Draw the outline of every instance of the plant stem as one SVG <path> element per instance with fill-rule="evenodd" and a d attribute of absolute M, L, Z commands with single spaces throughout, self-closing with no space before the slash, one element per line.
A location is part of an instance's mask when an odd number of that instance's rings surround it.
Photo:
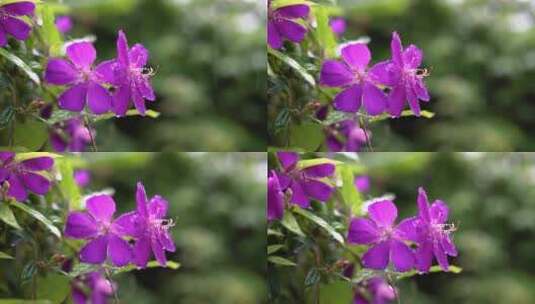
<path fill-rule="evenodd" d="M 95 140 L 93 134 L 90 124 L 89 118 L 88 116 L 84 116 L 84 120 L 85 126 L 89 133 L 92 147 L 93 151 L 94 152 L 98 152 L 98 151 Z"/>

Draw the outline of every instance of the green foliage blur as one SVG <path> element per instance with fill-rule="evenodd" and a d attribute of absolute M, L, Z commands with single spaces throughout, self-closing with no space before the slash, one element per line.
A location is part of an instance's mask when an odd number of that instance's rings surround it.
<path fill-rule="evenodd" d="M 153 83 L 157 96 L 157 102 L 147 106 L 162 113 L 159 119 L 139 118 L 118 119 L 110 123 L 97 124 L 97 144 L 100 151 L 260 151 L 266 146 L 265 123 L 265 9 L 264 4 L 251 0 L 64 0 L 64 4 L 72 9 L 67 13 L 74 18 L 75 28 L 67 37 L 78 38 L 94 33 L 100 60 L 115 57 L 115 43 L 118 29 L 125 30 L 130 44 L 141 43 L 150 50 L 151 58 L 149 63 L 156 72 Z"/>
<path fill-rule="evenodd" d="M 532 237 L 535 231 L 535 154 L 513 153 L 361 153 L 359 158 L 371 177 L 371 197 L 389 193 L 396 194 L 395 202 L 400 212 L 400 218 L 415 214 L 416 208 L 417 187 L 423 186 L 427 191 L 430 200 L 441 199 L 447 203 L 450 209 L 449 222 L 454 223 L 457 230 L 454 234 L 454 241 L 459 251 L 459 256 L 450 262 L 463 268 L 462 274 L 437 273 L 418 276 L 399 282 L 402 303 L 420 304 L 435 303 L 468 303 L 472 304 L 497 303 L 507 303 L 524 304 L 535 303 L 535 260 L 534 256 L 535 244 Z"/>
<path fill-rule="evenodd" d="M 170 201 L 169 216 L 177 221 L 172 231 L 178 252 L 167 257 L 182 264 L 178 270 L 150 269 L 118 277 L 120 303 L 137 303 L 150 304 L 177 303 L 194 304 L 201 303 L 244 304 L 265 302 L 266 288 L 264 276 L 265 270 L 265 239 L 266 155 L 259 153 L 198 153 L 186 154 L 164 153 L 86 153 L 84 157 L 93 176 L 90 188 L 96 191 L 109 187 L 117 190 L 114 196 L 120 212 L 135 208 L 135 186 L 138 181 L 144 182 L 148 197 L 158 194 Z"/>
<path fill-rule="evenodd" d="M 411 118 L 391 120 L 389 126 L 381 125 L 373 128 L 375 149 L 386 151 L 530 151 L 535 149 L 535 136 L 533 120 L 535 112 L 533 81 L 535 73 L 535 6 L 532 1 L 466 0 L 339 0 L 338 4 L 342 6 L 344 15 L 348 20 L 348 30 L 344 36 L 348 39 L 354 39 L 367 34 L 371 39 L 370 46 L 375 61 L 390 57 L 390 47 L 391 31 L 397 31 L 401 34 L 404 45 L 412 43 L 424 50 L 424 66 L 430 70 L 431 75 L 426 79 L 432 98 L 429 104 L 424 104 L 422 108 L 437 113 L 432 120 Z"/>

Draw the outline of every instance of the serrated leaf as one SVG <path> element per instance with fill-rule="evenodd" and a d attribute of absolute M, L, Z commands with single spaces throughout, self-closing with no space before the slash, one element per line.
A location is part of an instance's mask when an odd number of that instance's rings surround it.
<path fill-rule="evenodd" d="M 284 266 L 295 266 L 297 265 L 293 262 L 285 258 L 278 256 L 268 256 L 268 261 L 274 264 Z"/>
<path fill-rule="evenodd" d="M 276 50 L 269 48 L 268 49 L 268 53 L 275 57 L 287 65 L 295 71 L 296 71 L 298 75 L 300 75 L 310 86 L 315 87 L 316 83 L 314 77 L 307 72 L 305 68 L 300 65 L 297 61 L 290 57 Z"/>
<path fill-rule="evenodd" d="M 377 116 L 371 117 L 369 121 L 371 122 L 371 123 L 389 119 L 395 119 L 397 118 L 392 118 L 389 114 L 385 113 Z M 421 117 L 429 119 L 433 118 L 435 115 L 435 113 L 428 111 L 423 110 L 425 111 L 421 111 L 420 116 Z M 411 111 L 413 110 L 404 110 L 401 114 L 399 118 L 408 117 L 415 117 L 419 118 Z"/>
<path fill-rule="evenodd" d="M 298 207 L 294 207 L 296 208 L 293 208 L 293 212 L 297 213 L 303 216 L 316 224 L 321 227 L 329 234 L 338 242 L 343 245 L 344 244 L 344 240 L 343 236 L 339 233 L 330 225 L 323 219 L 308 211 L 304 209 Z"/>
<path fill-rule="evenodd" d="M 285 246 L 281 244 L 277 244 L 275 245 L 271 245 L 267 247 L 267 253 L 268 255 L 272 255 L 274 253 L 278 251 Z"/>
<path fill-rule="evenodd" d="M 0 259 L 13 259 L 15 258 L 1 251 L 0 252 Z"/>
<path fill-rule="evenodd" d="M 300 236 L 305 237 L 305 235 L 302 231 L 298 223 L 295 218 L 291 212 L 285 212 L 282 220 L 281 223 L 285 228 L 294 233 Z"/>
<path fill-rule="evenodd" d="M 167 264 L 164 266 L 160 265 L 158 261 L 151 261 L 147 264 L 146 268 L 168 268 L 173 270 L 177 270 L 180 266 L 180 264 L 176 262 L 172 261 L 167 261 Z M 113 270 L 113 274 L 116 274 L 128 272 L 141 269 L 136 266 L 132 265 L 129 265 L 124 267 L 118 268 L 114 268 Z"/>
<path fill-rule="evenodd" d="M 22 229 L 18 223 L 12 211 L 9 207 L 9 205 L 5 202 L 0 202 L 0 219 L 7 224 L 17 229 Z"/>
<path fill-rule="evenodd" d="M 33 209 L 26 205 L 15 201 L 12 201 L 9 205 L 14 206 L 25 212 L 40 222 L 51 232 L 56 236 L 61 239 L 61 233 L 59 229 L 48 219 L 41 213 L 37 210 Z"/>
<path fill-rule="evenodd" d="M 17 56 L 9 52 L 3 48 L 0 48 L 0 56 L 4 57 L 5 58 L 16 66 L 22 71 L 34 82 L 38 85 L 42 84 L 41 83 L 39 76 L 21 59 Z"/>

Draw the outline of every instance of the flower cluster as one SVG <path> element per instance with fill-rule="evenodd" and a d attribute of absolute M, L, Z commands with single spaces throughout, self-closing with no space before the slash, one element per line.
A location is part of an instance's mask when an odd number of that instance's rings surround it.
<path fill-rule="evenodd" d="M 85 263 L 100 264 L 109 261 L 116 266 L 124 266 L 132 262 L 139 267 L 146 267 L 152 252 L 160 264 L 165 266 L 167 262 L 165 251 L 175 252 L 175 245 L 168 230 L 174 225 L 172 220 L 165 218 L 168 207 L 168 201 L 157 195 L 148 200 L 143 185 L 138 182 L 136 196 L 137 210 L 120 215 L 117 219 L 113 219 L 116 209 L 116 203 L 110 195 L 96 195 L 87 199 L 86 204 L 87 212 L 76 211 L 69 213 L 65 226 L 65 235 L 71 238 L 89 240 L 80 251 L 80 260 Z M 135 242 L 132 247 L 126 238 Z"/>
<path fill-rule="evenodd" d="M 40 195 L 44 195 L 49 191 L 51 184 L 48 178 L 44 176 L 41 172 L 51 169 L 54 164 L 54 160 L 49 157 L 36 157 L 20 161 L 16 160 L 14 152 L 0 152 L 0 183 L 3 188 L 7 186 L 7 191 L 6 196 L 14 198 L 21 203 L 27 199 L 30 192 Z"/>
<path fill-rule="evenodd" d="M 419 272 L 429 272 L 434 256 L 443 270 L 448 272 L 449 266 L 447 256 L 457 256 L 457 251 L 451 239 L 451 234 L 454 230 L 453 226 L 446 223 L 448 216 L 448 208 L 444 202 L 439 200 L 430 205 L 425 191 L 420 187 L 417 202 L 419 212 L 417 216 L 405 219 L 396 225 L 397 209 L 392 201 L 384 200 L 373 203 L 368 208 L 369 218 L 355 218 L 351 220 L 347 237 L 348 243 L 366 245 L 371 246 L 362 258 L 363 265 L 368 268 L 381 270 L 387 268 L 391 263 L 396 271 L 403 272 L 416 268 Z M 416 244 L 416 250 L 411 249 L 410 244 Z"/>
<path fill-rule="evenodd" d="M 369 68 L 371 53 L 366 44 L 360 43 L 352 43 L 342 46 L 340 51 L 342 60 L 327 60 L 323 62 L 320 73 L 320 84 L 327 87 L 342 88 L 343 90 L 334 97 L 333 106 L 336 110 L 352 113 L 358 112 L 362 106 L 369 115 L 380 115 L 386 110 L 394 117 L 400 116 L 407 100 L 416 117 L 421 114 L 419 100 L 427 102 L 430 98 L 423 80 L 427 75 L 426 69 L 419 69 L 423 59 L 423 52 L 413 44 L 404 50 L 399 36 L 395 31 L 392 35 L 391 50 L 391 59 L 380 62 Z M 386 87 L 390 91 L 387 96 L 385 92 Z"/>
<path fill-rule="evenodd" d="M 386 282 L 384 278 L 380 277 L 373 277 L 357 285 L 354 295 L 354 304 L 385 304 L 390 302 L 396 299 L 396 293 L 395 289 L 391 285 Z"/>
<path fill-rule="evenodd" d="M 27 22 L 23 20 L 23 16 L 33 17 L 35 12 L 35 4 L 29 1 L 23 1 L 0 6 L 0 47 L 6 46 L 8 42 L 8 34 L 14 37 L 15 39 L 23 41 L 29 38 L 31 30 L 31 26 Z"/>
<path fill-rule="evenodd" d="M 271 0 L 268 0 L 267 42 L 269 46 L 274 49 L 278 49 L 282 48 L 284 39 L 297 43 L 301 42 L 304 38 L 307 32 L 307 28 L 298 23 L 298 19 L 305 19 L 308 17 L 310 10 L 309 6 L 304 4 L 291 5 L 273 9 Z"/>
<path fill-rule="evenodd" d="M 55 152 L 63 152 L 67 151 L 74 152 L 83 152 L 95 137 L 97 131 L 85 125 L 82 117 L 76 117 L 54 124 L 50 131 L 50 143 Z"/>
<path fill-rule="evenodd" d="M 55 85 L 66 86 L 67 88 L 58 98 L 60 108 L 75 112 L 82 112 L 87 105 L 91 113 L 98 114 L 103 114 L 113 110 L 117 116 L 125 116 L 131 101 L 142 116 L 146 114 L 145 100 L 154 101 L 155 97 L 150 81 L 151 73 L 144 69 L 148 62 L 149 53 L 142 45 L 136 44 L 130 50 L 124 32 L 119 31 L 117 43 L 117 58 L 94 65 L 97 55 L 94 46 L 89 42 L 76 42 L 69 45 L 66 49 L 66 55 L 69 60 L 58 58 L 51 58 L 46 67 L 44 77 L 47 83 Z"/>
<path fill-rule="evenodd" d="M 91 272 L 76 278 L 71 284 L 72 286 L 71 293 L 74 304 L 84 304 L 88 303 L 97 304 L 106 304 L 109 297 L 111 297 L 116 289 L 116 284 L 109 280 L 100 272 Z"/>
<path fill-rule="evenodd" d="M 267 214 L 269 220 L 280 219 L 283 215 L 285 200 L 285 193 L 289 198 L 289 203 L 298 205 L 302 208 L 309 208 L 311 199 L 323 202 L 328 201 L 335 188 L 321 179 L 333 176 L 336 167 L 332 164 L 323 164 L 315 165 L 300 169 L 297 165 L 299 160 L 299 154 L 291 152 L 278 152 L 277 156 L 282 168 L 281 171 L 271 171 L 268 176 L 268 205 Z"/>

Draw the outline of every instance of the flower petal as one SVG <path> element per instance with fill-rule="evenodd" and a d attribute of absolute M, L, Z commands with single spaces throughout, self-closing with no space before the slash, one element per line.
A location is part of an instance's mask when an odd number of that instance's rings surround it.
<path fill-rule="evenodd" d="M 290 201 L 290 202 L 298 205 L 303 208 L 307 208 L 310 207 L 310 202 L 304 190 L 301 185 L 297 182 L 292 182 L 290 186 L 290 188 L 292 191 L 292 197 Z"/>
<path fill-rule="evenodd" d="M 157 238 L 151 238 L 151 247 L 156 259 L 160 264 L 160 265 L 164 266 L 167 264 L 167 260 L 163 246 L 160 243 Z"/>
<path fill-rule="evenodd" d="M 362 99 L 363 105 L 366 111 L 371 115 L 378 115 L 384 112 L 387 105 L 387 98 L 383 91 L 382 91 L 370 82 L 365 82 L 363 86 L 363 92 Z"/>
<path fill-rule="evenodd" d="M 112 231 L 119 236 L 129 236 L 139 238 L 144 233 L 145 229 L 145 223 L 141 217 L 134 211 L 120 215 L 113 223 L 112 226 Z"/>
<path fill-rule="evenodd" d="M 46 81 L 51 84 L 60 85 L 65 85 L 73 83 L 78 79 L 79 73 L 74 67 L 71 63 L 66 60 L 60 59 L 50 59 L 47 64 L 44 77 Z"/>
<path fill-rule="evenodd" d="M 335 97 L 333 103 L 333 107 L 337 110 L 345 112 L 354 113 L 358 111 L 361 106 L 362 96 L 362 89 L 360 85 L 354 85 L 338 93 Z"/>
<path fill-rule="evenodd" d="M 411 45 L 404 50 L 402 56 L 403 56 L 403 60 L 406 66 L 413 69 L 417 68 L 421 65 L 423 58 L 423 53 L 419 48 L 414 45 Z"/>
<path fill-rule="evenodd" d="M 388 97 L 388 109 L 390 114 L 394 117 L 399 117 L 401 114 L 403 110 L 406 98 L 405 89 L 402 85 L 394 86 Z"/>
<path fill-rule="evenodd" d="M 138 87 L 133 87 L 130 92 L 135 107 L 142 116 L 144 116 L 146 112 L 146 107 L 145 102 L 143 97 L 137 88 Z"/>
<path fill-rule="evenodd" d="M 106 235 L 95 238 L 92 240 L 83 247 L 80 252 L 80 261 L 87 263 L 94 264 L 99 264 L 103 263 L 106 259 L 107 254 L 108 238 Z"/>
<path fill-rule="evenodd" d="M 355 44 L 350 44 L 342 48 L 341 53 L 342 58 L 347 64 L 355 69 L 360 70 L 364 70 L 368 65 L 371 59 L 371 54 L 367 44 L 357 43 Z"/>
<path fill-rule="evenodd" d="M 149 79 L 146 77 L 140 77 L 136 79 L 136 85 L 139 91 L 139 92 L 143 98 L 150 101 L 154 101 L 156 98 L 155 94 Z"/>
<path fill-rule="evenodd" d="M 141 182 L 138 182 L 137 185 L 136 195 L 137 211 L 142 217 L 147 217 L 148 215 L 147 206 L 148 202 L 147 197 L 144 186 Z"/>
<path fill-rule="evenodd" d="M 17 201 L 21 202 L 26 200 L 28 196 L 28 194 L 20 178 L 14 174 L 11 174 L 7 180 L 9 184 L 8 196 L 14 197 Z"/>
<path fill-rule="evenodd" d="M 65 236 L 68 237 L 78 239 L 86 239 L 95 237 L 98 233 L 98 228 L 97 224 L 93 218 L 88 214 L 84 212 L 70 212 L 66 220 L 65 229 Z"/>
<path fill-rule="evenodd" d="M 293 42 L 298 43 L 302 41 L 307 31 L 305 27 L 295 22 L 283 19 L 279 20 L 273 21 L 276 28 L 280 35 L 284 36 L 289 40 Z"/>
<path fill-rule="evenodd" d="M 279 49 L 282 47 L 283 43 L 281 35 L 278 32 L 277 28 L 276 28 L 274 23 L 270 21 L 268 21 L 267 36 L 267 40 L 270 47 L 274 49 Z"/>
<path fill-rule="evenodd" d="M 332 176 L 334 173 L 335 169 L 335 165 L 331 164 L 319 164 L 321 165 L 317 165 L 309 167 L 308 167 L 303 170 L 306 176 L 313 177 L 320 177 L 318 178 Z"/>
<path fill-rule="evenodd" d="M 409 105 L 415 116 L 420 116 L 421 109 L 420 106 L 418 98 L 415 92 L 411 86 L 406 86 L 405 91 L 407 99 L 409 103 Z"/>
<path fill-rule="evenodd" d="M 129 264 L 132 259 L 132 249 L 126 241 L 119 237 L 111 233 L 108 238 L 108 255 L 113 265 L 120 267 Z"/>
<path fill-rule="evenodd" d="M 437 242 L 433 242 L 433 252 L 440 266 L 443 271 L 448 271 L 449 267 L 447 256 L 444 250 L 441 245 Z"/>
<path fill-rule="evenodd" d="M 149 54 L 148 50 L 142 45 L 140 44 L 136 44 L 130 49 L 129 54 L 129 59 L 132 65 L 138 68 L 142 68 L 147 65 L 149 58 Z"/>
<path fill-rule="evenodd" d="M 322 202 L 328 201 L 334 189 L 334 188 L 322 182 L 315 180 L 306 180 L 301 183 L 301 187 L 302 186 L 306 195 Z"/>
<path fill-rule="evenodd" d="M 141 237 L 141 238 L 137 240 L 133 250 L 134 254 L 134 262 L 138 267 L 142 268 L 146 267 L 147 264 L 150 257 L 151 251 L 151 246 L 149 238 L 145 237 Z"/>
<path fill-rule="evenodd" d="M 430 215 L 432 220 L 436 223 L 443 224 L 447 221 L 449 212 L 449 208 L 447 206 L 444 202 L 440 200 L 436 200 L 431 206 L 429 209 Z"/>
<path fill-rule="evenodd" d="M 158 235 L 158 239 L 159 241 L 162 245 L 165 250 L 170 252 L 174 252 L 176 251 L 176 247 L 172 238 L 169 232 L 165 230 L 161 230 L 159 234 Z"/>
<path fill-rule="evenodd" d="M 114 60 L 109 60 L 101 63 L 95 68 L 94 73 L 100 81 L 107 82 L 116 85 L 118 80 L 115 74 L 114 67 L 115 69 L 116 61 Z"/>
<path fill-rule="evenodd" d="M 432 242 L 428 241 L 424 241 L 423 243 L 420 243 L 418 248 L 415 254 L 416 260 L 416 265 L 417 269 L 421 272 L 428 272 L 432 264 L 433 256 L 433 249 Z"/>
<path fill-rule="evenodd" d="M 14 3 L 1 6 L 1 8 L 0 9 L 10 14 L 10 15 L 21 16 L 33 16 L 35 9 L 35 4 L 29 1 L 23 1 L 15 3 Z"/>
<path fill-rule="evenodd" d="M 0 28 L 0 47 L 2 47 L 6 45 L 8 43 L 7 36 L 6 37 L 7 33 L 2 29 L 4 28 Z"/>
<path fill-rule="evenodd" d="M 400 238 L 400 239 L 414 241 L 412 242 L 417 242 L 419 239 L 417 231 L 418 218 L 416 217 L 411 217 L 401 221 L 397 226 L 396 229 L 396 236 Z"/>
<path fill-rule="evenodd" d="M 92 65 L 96 58 L 96 51 L 92 43 L 88 42 L 78 42 L 69 45 L 66 50 L 66 54 L 69 59 L 74 63 L 74 65 L 80 68 L 88 69 Z"/>
<path fill-rule="evenodd" d="M 80 112 L 84 109 L 86 102 L 87 91 L 87 87 L 83 84 L 79 84 L 72 87 L 68 89 L 60 95 L 59 100 L 59 107 L 63 109 L 75 112 Z"/>
<path fill-rule="evenodd" d="M 167 213 L 168 207 L 168 203 L 165 199 L 158 195 L 157 195 L 150 199 L 150 200 L 148 204 L 148 213 L 157 219 L 161 219 L 165 217 Z"/>
<path fill-rule="evenodd" d="M 127 39 L 125 34 L 121 29 L 118 33 L 117 46 L 117 58 L 119 63 L 125 66 L 129 66 L 129 62 L 128 49 L 129 49 Z"/>
<path fill-rule="evenodd" d="M 390 241 L 385 241 L 380 243 L 379 243 L 372 247 L 363 255 L 362 259 L 363 265 L 367 268 L 380 270 L 384 269 L 388 266 L 390 249 Z"/>
<path fill-rule="evenodd" d="M 419 187 L 418 191 L 417 206 L 418 204 L 419 213 L 419 217 L 423 219 L 426 223 L 430 223 L 430 216 L 429 205 L 427 195 L 423 187 Z"/>
<path fill-rule="evenodd" d="M 106 223 L 110 223 L 114 214 L 116 210 L 116 206 L 114 201 L 111 196 L 102 194 L 103 195 L 96 195 L 89 197 L 86 201 L 86 208 L 91 215 L 98 221 Z"/>
<path fill-rule="evenodd" d="M 42 195 L 46 194 L 49 190 L 51 186 L 51 182 L 40 174 L 37 174 L 28 172 L 24 172 L 19 175 L 27 189 L 37 194 Z"/>
<path fill-rule="evenodd" d="M 349 243 L 362 244 L 369 244 L 377 242 L 380 236 L 378 228 L 375 223 L 367 219 L 361 218 L 357 218 L 351 220 L 348 232 L 347 240 Z"/>
<path fill-rule="evenodd" d="M 94 82 L 90 82 L 88 86 L 87 95 L 87 100 L 89 109 L 95 114 L 100 115 L 98 114 L 103 114 L 109 111 L 112 107 L 112 99 L 107 90 L 100 85 Z"/>
<path fill-rule="evenodd" d="M 380 227 L 391 227 L 398 215 L 396 206 L 392 201 L 386 200 L 382 200 L 384 201 L 379 201 L 372 204 L 368 207 L 368 212 L 371 219 Z"/>
<path fill-rule="evenodd" d="M 396 240 L 392 240 L 391 243 L 390 257 L 396 271 L 403 272 L 407 271 L 413 268 L 414 264 L 414 257 L 412 252 L 410 248 L 402 242 Z"/>
<path fill-rule="evenodd" d="M 300 18 L 304 18 L 308 17 L 310 10 L 310 9 L 308 5 L 300 4 L 297 5 L 290 5 L 282 7 L 276 9 L 276 13 L 281 16 L 287 18 L 295 19 Z"/>
<path fill-rule="evenodd" d="M 29 159 L 22 161 L 22 166 L 27 169 L 30 170 L 36 171 L 47 170 L 51 168 L 54 164 L 54 160 L 52 158 L 48 157 L 39 157 L 35 158 Z"/>
<path fill-rule="evenodd" d="M 430 100 L 430 97 L 427 89 L 422 79 L 420 78 L 416 78 L 415 82 L 414 80 L 413 88 L 417 96 L 420 100 L 426 101 L 426 102 Z"/>
<path fill-rule="evenodd" d="M 355 80 L 355 76 L 353 74 L 344 63 L 334 60 L 325 60 L 322 65 L 320 73 L 320 84 L 324 86 L 331 87 L 342 87 L 351 84 Z"/>
<path fill-rule="evenodd" d="M 24 21 L 20 19 L 11 17 L 5 17 L 7 18 L 2 21 L 2 26 L 6 32 L 10 34 L 19 40 L 25 40 L 29 37 L 31 29 L 30 25 L 29 25 Z"/>
<path fill-rule="evenodd" d="M 403 59 L 402 55 L 403 49 L 402 45 L 401 40 L 397 32 L 393 32 L 392 35 L 391 48 L 392 58 L 393 62 L 397 64 L 399 66 L 403 66 Z"/>
<path fill-rule="evenodd" d="M 299 160 L 299 154 L 294 152 L 277 152 L 276 154 L 278 159 L 285 171 L 289 171 L 293 169 Z"/>
<path fill-rule="evenodd" d="M 113 110 L 116 115 L 120 116 L 124 116 L 126 113 L 128 109 L 130 100 L 130 88 L 127 86 L 120 86 L 115 94 L 113 98 Z"/>
<path fill-rule="evenodd" d="M 267 219 L 270 221 L 275 220 L 282 219 L 284 211 L 284 199 L 283 194 L 280 187 L 277 176 L 274 172 L 268 175 L 267 212 Z"/>
<path fill-rule="evenodd" d="M 446 235 L 440 239 L 440 241 L 445 253 L 451 256 L 457 256 L 458 254 L 457 250 L 451 239 L 449 235 Z"/>
<path fill-rule="evenodd" d="M 393 86 L 397 85 L 400 81 L 402 76 L 401 71 L 397 66 L 390 61 L 384 61 L 376 64 L 368 71 L 368 75 L 373 81 L 383 85 L 389 86 Z"/>

